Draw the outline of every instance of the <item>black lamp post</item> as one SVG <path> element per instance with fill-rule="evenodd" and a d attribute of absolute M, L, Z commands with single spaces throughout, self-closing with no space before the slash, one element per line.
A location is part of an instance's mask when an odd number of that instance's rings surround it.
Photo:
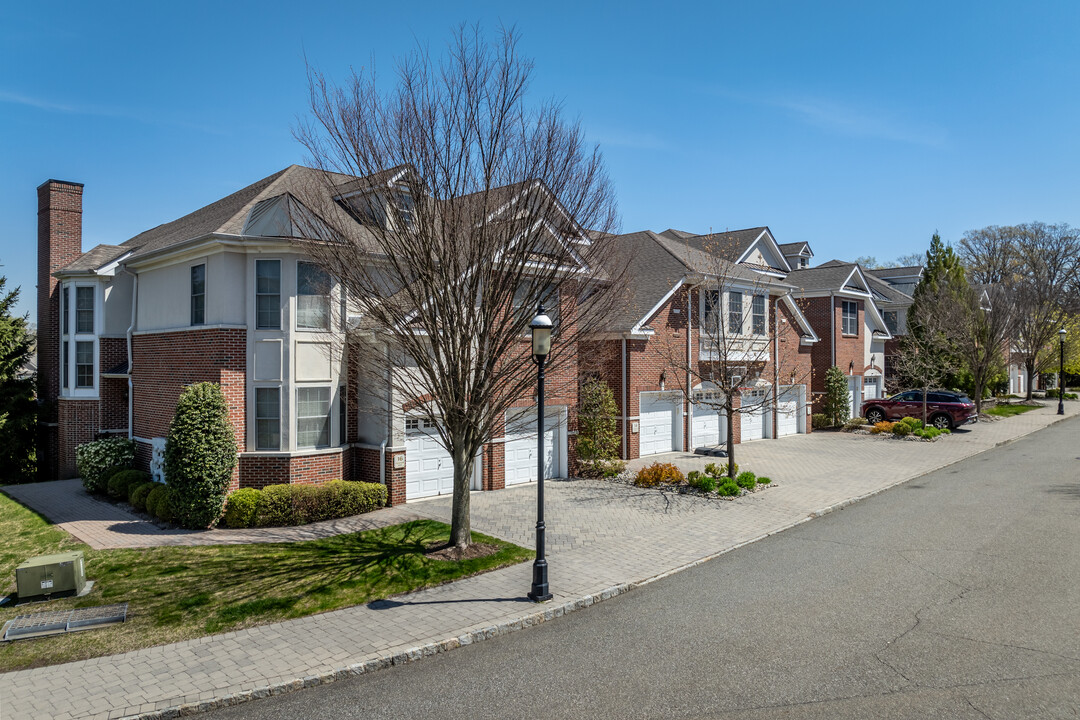
<path fill-rule="evenodd" d="M 544 467 L 545 463 L 544 444 L 544 399 L 545 383 L 544 368 L 551 346 L 552 320 L 547 316 L 542 301 L 538 307 L 537 314 L 530 323 L 532 334 L 532 348 L 534 359 L 538 367 L 538 415 L 537 419 L 538 439 L 538 474 L 537 497 L 536 550 L 533 568 L 532 588 L 527 597 L 535 602 L 542 602 L 552 599 L 548 584 L 548 567 L 545 555 L 544 488 Z"/>
<path fill-rule="evenodd" d="M 1059 330 L 1060 348 L 1060 361 L 1058 386 L 1059 396 L 1059 403 L 1057 413 L 1059 415 L 1064 415 L 1064 394 L 1065 390 L 1064 385 L 1064 344 L 1066 336 L 1066 330 L 1063 328 Z"/>

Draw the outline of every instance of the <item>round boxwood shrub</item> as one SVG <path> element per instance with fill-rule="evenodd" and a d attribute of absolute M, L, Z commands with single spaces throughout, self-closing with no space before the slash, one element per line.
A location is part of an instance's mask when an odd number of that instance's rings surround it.
<path fill-rule="evenodd" d="M 164 486 L 161 494 L 154 508 L 154 516 L 166 523 L 173 523 L 176 519 L 176 505 L 175 501 L 176 495 L 175 491 L 170 486 Z"/>
<path fill-rule="evenodd" d="M 902 437 L 909 435 L 912 431 L 912 427 L 910 424 L 902 422 L 896 422 L 892 428 L 892 432 L 895 436 Z"/>
<path fill-rule="evenodd" d="M 203 382 L 186 387 L 181 395 L 171 424 L 165 447 L 165 475 L 172 494 L 172 507 L 177 523 L 186 528 L 199 529 L 210 527 L 220 518 L 232 473 L 237 461 L 237 451 L 233 429 L 228 422 L 228 409 L 222 389 L 218 384 Z"/>
<path fill-rule="evenodd" d="M 224 516 L 224 523 L 231 528 L 249 528 L 254 526 L 256 518 L 257 507 L 261 496 L 260 490 L 249 488 L 243 488 L 230 493 L 226 501 Z"/>
<path fill-rule="evenodd" d="M 105 493 L 110 472 L 116 467 L 127 468 L 133 463 L 135 454 L 135 442 L 125 438 L 113 437 L 79 445 L 76 450 L 76 469 L 87 491 L 93 493 Z"/>
<path fill-rule="evenodd" d="M 721 496 L 735 497 L 741 494 L 741 490 L 735 482 L 729 479 L 722 483 L 717 489 L 717 493 Z"/>
<path fill-rule="evenodd" d="M 156 512 L 158 503 L 164 495 L 166 486 L 159 483 L 155 483 L 153 488 L 151 488 L 145 500 L 144 507 L 147 514 L 156 517 Z"/>
<path fill-rule="evenodd" d="M 135 490 L 151 481 L 149 473 L 137 470 L 130 470 L 129 481 L 128 479 L 126 499 L 128 503 L 132 505 L 132 498 Z"/>
<path fill-rule="evenodd" d="M 147 497 L 154 488 L 159 486 L 159 484 L 151 481 L 142 483 L 133 489 L 129 501 L 133 508 L 140 512 L 147 512 Z"/>
<path fill-rule="evenodd" d="M 749 490 L 753 490 L 756 486 L 757 483 L 756 476 L 752 471 L 744 471 L 738 475 L 735 482 L 737 486 Z"/>
<path fill-rule="evenodd" d="M 115 499 L 124 500 L 128 500 L 130 493 L 134 486 L 147 482 L 150 479 L 149 474 L 139 470 L 122 470 L 112 475 L 108 482 L 108 494 Z"/>

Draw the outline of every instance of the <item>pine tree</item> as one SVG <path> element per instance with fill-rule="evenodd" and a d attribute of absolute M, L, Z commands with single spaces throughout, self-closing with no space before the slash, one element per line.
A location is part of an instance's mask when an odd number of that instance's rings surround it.
<path fill-rule="evenodd" d="M 579 396 L 580 409 L 578 416 L 579 429 L 576 441 L 576 447 L 579 458 L 582 462 L 582 472 L 583 476 L 613 474 L 621 469 L 622 465 L 618 460 L 620 438 L 617 425 L 618 409 L 612 389 L 603 380 L 587 380 L 581 386 Z"/>
<path fill-rule="evenodd" d="M 963 304 L 970 291 L 965 271 L 960 258 L 950 245 L 944 243 L 938 233 L 934 233 L 926 256 L 923 275 L 913 294 L 913 301 L 907 316 L 908 335 L 902 343 L 903 353 L 908 358 L 899 362 L 897 368 L 904 386 L 926 388 L 941 382 L 952 385 L 956 374 L 962 366 L 947 332 L 950 323 L 958 321 L 955 317 L 957 308 Z"/>
<path fill-rule="evenodd" d="M 37 409 L 34 392 L 35 380 L 33 376 L 20 376 L 30 357 L 34 342 L 25 317 L 13 316 L 12 311 L 19 297 L 19 287 L 5 293 L 6 277 L 0 276 L 0 466 L 4 467 L 4 479 L 8 482 L 28 482 L 34 480 L 36 465 L 35 440 Z"/>

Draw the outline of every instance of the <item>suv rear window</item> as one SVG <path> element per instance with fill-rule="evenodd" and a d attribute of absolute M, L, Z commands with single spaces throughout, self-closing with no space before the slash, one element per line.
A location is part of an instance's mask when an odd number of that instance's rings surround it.
<path fill-rule="evenodd" d="M 928 393 L 928 402 L 933 403 L 954 403 L 958 402 L 957 396 L 951 394 L 941 393 Z"/>

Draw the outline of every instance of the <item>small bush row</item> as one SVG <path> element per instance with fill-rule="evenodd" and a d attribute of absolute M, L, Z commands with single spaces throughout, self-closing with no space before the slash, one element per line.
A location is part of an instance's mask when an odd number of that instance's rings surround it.
<path fill-rule="evenodd" d="M 1050 389 L 1045 391 L 1045 397 L 1057 399 L 1059 396 L 1059 390 L 1055 388 L 1056 389 Z M 1066 390 L 1064 397 L 1067 400 L 1076 400 L 1078 397 L 1077 393 L 1071 393 Z"/>
<path fill-rule="evenodd" d="M 386 504 L 387 488 L 383 484 L 334 480 L 321 485 L 272 485 L 260 490 L 245 488 L 229 494 L 225 506 L 224 522 L 229 528 L 292 526 L 366 513 Z"/>
<path fill-rule="evenodd" d="M 578 475 L 584 478 L 611 478 L 616 477 L 624 471 L 626 463 L 619 459 L 594 459 L 590 460 L 581 460 L 579 464 Z"/>
<path fill-rule="evenodd" d="M 691 487 L 703 493 L 717 492 L 720 496 L 731 497 L 740 495 L 743 489 L 751 491 L 759 484 L 766 485 L 771 484 L 771 479 L 767 477 L 758 478 L 750 471 L 739 472 L 738 465 L 734 464 L 735 480 L 727 476 L 729 468 L 728 464 L 707 463 L 703 471 L 690 471 L 685 477 L 685 482 Z M 634 483 L 640 487 L 654 487 L 664 483 L 672 484 L 684 482 L 683 474 L 673 465 L 668 463 L 655 463 L 639 471 Z"/>
<path fill-rule="evenodd" d="M 843 431 L 851 431 L 862 428 L 869 424 L 865 418 L 860 417 L 856 417 L 847 421 L 843 426 Z"/>

